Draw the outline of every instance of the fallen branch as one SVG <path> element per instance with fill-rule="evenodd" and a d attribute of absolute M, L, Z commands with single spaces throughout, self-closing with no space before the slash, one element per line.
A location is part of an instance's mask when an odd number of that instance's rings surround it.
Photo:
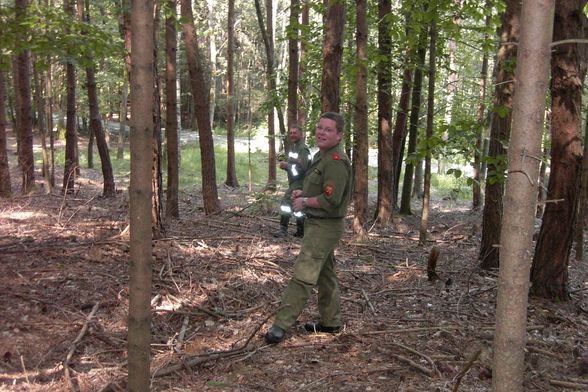
<path fill-rule="evenodd" d="M 388 343 L 401 348 L 414 354 L 423 358 L 430 364 L 437 374 L 438 376 L 442 376 L 441 375 L 435 364 L 433 360 L 426 355 L 416 350 L 402 344 L 394 342 L 386 342 Z"/>
<path fill-rule="evenodd" d="M 456 376 L 454 379 L 455 381 L 454 388 L 453 386 L 452 392 L 457 392 L 462 379 L 467 373 L 471 368 L 477 359 L 480 355 L 482 350 L 478 349 L 468 360 L 464 366 Z"/>
<path fill-rule="evenodd" d="M 575 389 L 579 389 L 584 390 L 588 389 L 588 385 L 583 383 L 579 383 L 552 379 L 548 381 L 551 385 L 558 386 L 566 388 Z"/>
<path fill-rule="evenodd" d="M 393 354 L 391 353 L 390 355 L 395 358 L 405 363 L 418 370 L 426 375 L 430 377 L 434 377 L 436 373 L 427 368 L 416 363 L 408 358 L 405 357 L 397 354 Z"/>
<path fill-rule="evenodd" d="M 189 357 L 182 359 L 180 364 L 177 364 L 156 370 L 152 375 L 152 378 L 165 376 L 185 368 L 189 368 L 196 365 L 217 359 L 230 357 L 242 354 L 247 351 L 247 347 L 252 338 L 255 336 L 260 329 L 275 313 L 273 312 L 263 320 L 254 330 L 242 345 L 235 349 L 230 350 L 213 352 L 208 354 Z M 281 307 L 276 310 L 276 312 L 280 309 Z"/>
<path fill-rule="evenodd" d="M 69 364 L 78 345 L 82 339 L 85 335 L 87 331 L 91 320 L 97 311 L 99 307 L 100 303 L 98 301 L 93 307 L 77 337 L 71 344 L 65 359 L 63 363 L 66 381 L 72 391 L 75 390 L 71 377 L 70 372 L 70 368 Z"/>

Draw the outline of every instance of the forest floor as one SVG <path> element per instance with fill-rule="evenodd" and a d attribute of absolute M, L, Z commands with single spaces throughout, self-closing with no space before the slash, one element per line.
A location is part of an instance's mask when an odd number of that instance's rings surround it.
<path fill-rule="evenodd" d="M 163 237 L 153 241 L 152 360 L 152 391 L 490 391 L 497 273 L 478 269 L 481 214 L 454 200 L 433 200 L 427 245 L 418 242 L 419 216 L 396 216 L 391 227 L 372 227 L 366 243 L 355 243 L 348 229 L 336 251 L 338 273 L 341 283 L 344 330 L 337 334 L 308 334 L 302 327 L 304 321 L 317 319 L 316 295 L 312 296 L 297 325 L 289 330 L 285 342 L 267 346 L 262 337 L 270 325 L 302 242 L 296 238 L 276 239 L 271 235 L 279 226 L 273 197 L 255 199 L 245 188 L 231 189 L 221 186 L 219 192 L 224 211 L 216 216 L 204 216 L 197 189 L 180 195 L 180 219 L 168 222 Z M 18 196 L 19 173 L 13 171 L 14 197 L 0 202 L 0 391 L 125 391 L 129 253 L 126 178 L 116 178 L 119 192 L 115 198 L 102 199 L 100 174 L 83 168 L 74 195 L 45 194 L 40 185 L 37 194 Z M 529 305 L 524 390 L 530 391 L 588 390 L 588 300 L 585 264 L 570 259 L 571 301 L 556 304 L 531 297 Z M 426 265 L 432 245 L 441 249 L 437 270 L 440 280 L 428 282 Z"/>

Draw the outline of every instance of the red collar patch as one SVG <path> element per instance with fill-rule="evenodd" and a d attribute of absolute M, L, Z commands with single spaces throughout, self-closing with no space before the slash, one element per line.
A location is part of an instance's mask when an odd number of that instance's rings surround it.
<path fill-rule="evenodd" d="M 335 160 L 341 160 L 341 158 L 339 154 L 335 152 L 335 153 L 332 154 L 332 159 Z"/>

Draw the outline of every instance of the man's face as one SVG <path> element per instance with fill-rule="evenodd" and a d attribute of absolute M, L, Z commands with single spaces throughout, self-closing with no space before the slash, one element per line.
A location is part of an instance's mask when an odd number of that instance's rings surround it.
<path fill-rule="evenodd" d="M 317 145 L 321 151 L 325 151 L 336 145 L 341 141 L 342 137 L 342 133 L 337 130 L 335 121 L 331 119 L 325 118 L 321 118 L 318 123 L 316 127 L 315 136 Z"/>
<path fill-rule="evenodd" d="M 290 128 L 288 134 L 289 139 L 291 143 L 295 143 L 299 141 L 301 139 L 301 135 L 300 131 L 296 128 Z"/>

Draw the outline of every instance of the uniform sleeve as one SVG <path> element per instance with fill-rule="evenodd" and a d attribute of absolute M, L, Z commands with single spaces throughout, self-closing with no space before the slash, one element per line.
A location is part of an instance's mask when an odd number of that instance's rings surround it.
<path fill-rule="evenodd" d="M 323 186 L 322 193 L 317 198 L 321 208 L 329 212 L 337 209 L 344 200 L 345 191 L 349 177 L 348 163 L 343 160 L 332 160 L 325 165 L 323 176 Z"/>

